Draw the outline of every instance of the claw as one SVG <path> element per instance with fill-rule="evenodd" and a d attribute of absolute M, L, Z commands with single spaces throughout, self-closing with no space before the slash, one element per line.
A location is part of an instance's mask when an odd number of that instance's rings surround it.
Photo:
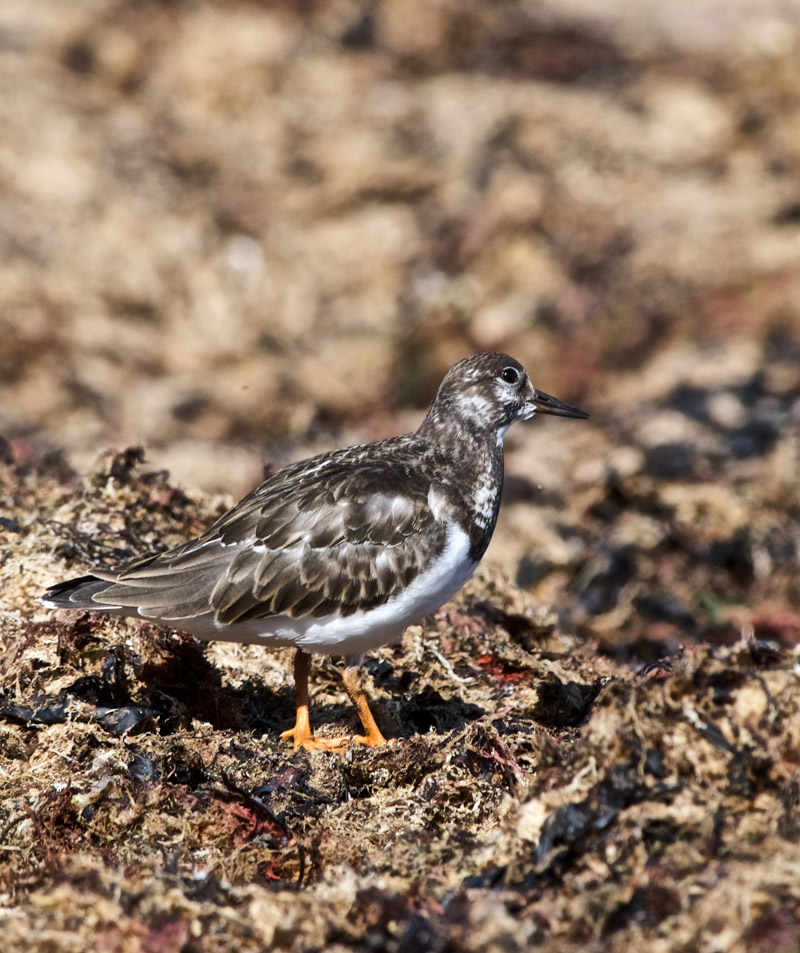
<path fill-rule="evenodd" d="M 317 738 L 308 727 L 304 730 L 297 726 L 281 733 L 281 739 L 293 739 L 293 747 L 295 751 L 301 748 L 308 750 L 340 751 L 347 747 L 350 739 L 346 737 L 330 738 Z"/>

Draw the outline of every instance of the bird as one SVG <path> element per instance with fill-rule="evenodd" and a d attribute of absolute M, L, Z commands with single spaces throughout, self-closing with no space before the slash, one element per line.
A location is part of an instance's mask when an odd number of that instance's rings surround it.
<path fill-rule="evenodd" d="M 341 751 L 352 743 L 372 747 L 387 743 L 371 712 L 360 678 L 365 653 L 401 638 L 404 629 L 440 608 L 469 580 L 488 546 L 498 518 L 504 474 L 503 439 L 511 424 L 540 413 L 584 420 L 589 414 L 534 387 L 521 363 L 504 353 L 481 352 L 462 359 L 448 370 L 420 426 L 412 433 L 336 450 L 292 463 L 270 476 L 196 538 L 174 548 L 52 585 L 40 598 L 49 609 L 87 609 L 162 623 L 206 641 L 216 640 L 294 648 L 295 725 L 280 735 L 297 749 Z M 363 725 L 363 734 L 331 738 L 318 736 L 311 727 L 308 684 L 311 653 L 345 656 L 342 680 Z"/>

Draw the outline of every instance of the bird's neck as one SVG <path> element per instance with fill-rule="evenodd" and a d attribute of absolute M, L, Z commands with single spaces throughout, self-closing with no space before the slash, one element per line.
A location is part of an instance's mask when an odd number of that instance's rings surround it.
<path fill-rule="evenodd" d="M 475 427 L 471 421 L 452 420 L 448 422 L 426 419 L 418 432 L 435 450 L 438 465 L 437 473 L 466 512 L 470 521 L 473 553 L 478 559 L 483 554 L 494 530 L 502 493 L 504 466 L 502 432 Z"/>

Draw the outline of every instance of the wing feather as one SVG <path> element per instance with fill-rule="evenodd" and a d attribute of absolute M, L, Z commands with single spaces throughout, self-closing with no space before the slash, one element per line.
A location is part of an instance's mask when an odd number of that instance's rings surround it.
<path fill-rule="evenodd" d="M 361 456 L 345 452 L 288 467 L 257 488 L 195 540 L 173 550 L 129 564 L 107 578 L 116 584 L 103 593 L 103 599 L 117 605 L 136 608 L 145 616 L 170 620 L 213 612 L 218 622 L 227 624 L 279 614 L 296 618 L 347 615 L 386 602 L 397 588 L 409 584 L 428 560 L 439 555 L 446 541 L 446 525 L 438 520 L 428 504 L 429 482 L 416 469 L 417 456 L 410 450 L 405 458 L 377 457 L 366 448 Z"/>

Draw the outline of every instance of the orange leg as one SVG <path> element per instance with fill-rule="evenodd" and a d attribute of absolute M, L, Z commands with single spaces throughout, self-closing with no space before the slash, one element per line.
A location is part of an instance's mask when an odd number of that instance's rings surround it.
<path fill-rule="evenodd" d="M 282 733 L 281 738 L 293 739 L 294 751 L 301 747 L 309 750 L 340 750 L 347 747 L 351 739 L 347 737 L 324 739 L 316 738 L 310 727 L 308 680 L 310 665 L 310 655 L 298 648 L 294 661 L 294 673 L 296 689 L 296 722 L 294 727 Z M 343 679 L 348 694 L 356 706 L 366 734 L 354 736 L 351 740 L 357 744 L 372 746 L 384 744 L 385 740 L 375 722 L 360 683 L 359 669 L 355 667 L 347 667 L 344 672 Z"/>
<path fill-rule="evenodd" d="M 310 655 L 302 650 L 298 649 L 294 659 L 294 673 L 296 693 L 296 722 L 293 728 L 283 732 L 280 737 L 293 739 L 294 751 L 301 747 L 309 750 L 332 750 L 343 745 L 316 739 L 310 727 L 308 681 L 310 665 Z"/>
<path fill-rule="evenodd" d="M 385 744 L 386 740 L 380 731 L 374 719 L 361 685 L 360 670 L 357 666 L 346 667 L 343 674 L 343 681 L 348 694 L 355 705 L 366 734 L 353 737 L 355 743 L 373 747 Z"/>

